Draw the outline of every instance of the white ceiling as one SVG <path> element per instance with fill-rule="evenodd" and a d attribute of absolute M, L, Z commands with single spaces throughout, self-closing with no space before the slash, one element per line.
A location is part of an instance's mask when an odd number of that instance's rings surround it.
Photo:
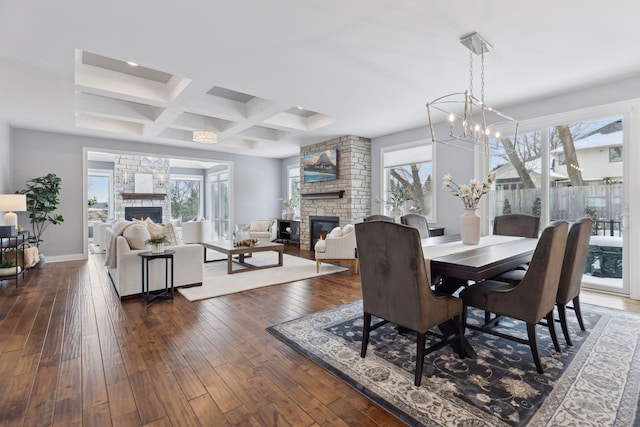
<path fill-rule="evenodd" d="M 536 1 L 474 0 L 344 0 L 304 1 L 295 0 L 193 1 L 107 1 L 0 1 L 0 115 L 14 127 L 140 141 L 277 158 L 296 155 L 300 146 L 348 134 L 373 138 L 426 124 L 425 103 L 435 97 L 468 88 L 469 51 L 458 42 L 460 37 L 476 30 L 495 47 L 486 57 L 486 101 L 494 107 L 501 108 L 554 94 L 640 74 L 640 33 L 636 30 L 640 9 L 639 1 L 540 0 Z M 202 127 L 219 132 L 219 144 L 205 145 L 191 142 L 191 131 Z M 122 61 L 135 61 L 140 67 L 125 66 Z"/>

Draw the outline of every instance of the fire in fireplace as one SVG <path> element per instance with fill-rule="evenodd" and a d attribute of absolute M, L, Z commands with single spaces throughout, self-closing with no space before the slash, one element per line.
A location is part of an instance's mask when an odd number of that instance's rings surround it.
<path fill-rule="evenodd" d="M 155 223 L 162 223 L 162 207 L 125 207 L 125 219 L 127 220 L 138 219 L 143 220 L 149 218 Z"/>
<path fill-rule="evenodd" d="M 310 250 L 314 250 L 315 243 L 321 238 L 319 237 L 325 238 L 328 233 L 334 228 L 339 226 L 339 218 L 334 216 L 309 216 L 310 226 L 310 241 L 311 245 Z"/>

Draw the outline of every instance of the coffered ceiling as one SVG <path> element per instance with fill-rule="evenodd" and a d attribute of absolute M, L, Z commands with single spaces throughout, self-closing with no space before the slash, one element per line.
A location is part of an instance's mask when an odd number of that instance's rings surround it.
<path fill-rule="evenodd" d="M 367 0 L 307 2 L 289 0 L 259 1 L 113 1 L 100 3 L 77 0 L 0 2 L 0 117 L 16 127 L 278 158 L 295 155 L 301 146 L 349 134 L 372 138 L 426 125 L 425 103 L 435 97 L 468 88 L 468 50 L 458 42 L 461 36 L 477 30 L 495 47 L 486 57 L 486 97 L 493 107 L 502 108 L 543 97 L 625 78 L 640 75 L 639 34 L 635 29 L 640 3 L 628 0 L 604 2 L 568 0 L 563 1 L 505 2 L 500 0 L 424 1 Z M 208 145 L 192 142 L 192 131 L 204 129 L 218 133 L 218 143 Z"/>

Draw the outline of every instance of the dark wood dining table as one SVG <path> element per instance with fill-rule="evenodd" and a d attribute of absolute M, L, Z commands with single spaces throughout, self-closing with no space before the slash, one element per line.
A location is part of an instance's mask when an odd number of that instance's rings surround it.
<path fill-rule="evenodd" d="M 538 239 L 529 238 L 498 236 L 482 236 L 479 245 L 462 245 L 460 235 L 446 235 L 422 239 L 423 255 L 429 262 L 432 283 L 440 283 L 436 287 L 436 291 L 447 293 L 453 293 L 462 286 L 468 285 L 468 281 L 481 281 L 508 271 L 522 264 L 531 261 Z M 466 357 L 475 358 L 476 352 L 466 339 L 463 339 L 463 351 Z M 448 335 L 455 333 L 455 325 L 448 322 L 439 326 L 442 333 Z"/>
<path fill-rule="evenodd" d="M 460 235 L 448 235 L 422 239 L 423 253 L 426 259 L 430 259 L 430 268 L 432 277 L 437 275 L 459 279 L 481 281 L 508 271 L 522 264 L 530 261 L 538 241 L 533 238 L 511 237 L 499 236 L 505 241 L 497 241 L 491 242 L 490 239 L 496 239 L 497 236 L 488 236 L 482 237 L 479 245 L 462 245 Z M 429 248 L 439 245 L 460 242 L 453 253 L 445 254 L 437 254 L 431 258 Z"/>

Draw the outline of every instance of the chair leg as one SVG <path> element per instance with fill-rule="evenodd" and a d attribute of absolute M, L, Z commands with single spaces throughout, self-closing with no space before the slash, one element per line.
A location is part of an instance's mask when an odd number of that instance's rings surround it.
<path fill-rule="evenodd" d="M 582 331 L 583 331 L 587 330 L 585 329 L 581 313 L 580 303 L 579 299 L 579 295 L 573 299 L 574 312 L 575 311 L 578 322 L 580 327 Z"/>
<path fill-rule="evenodd" d="M 320 261 L 316 259 L 316 273 L 319 273 L 320 263 Z"/>
<path fill-rule="evenodd" d="M 553 309 L 546 315 L 546 319 L 548 326 L 549 330 L 556 352 L 560 352 L 561 350 L 557 337 L 555 329 L 553 313 Z"/>
<path fill-rule="evenodd" d="M 421 383 L 423 368 L 425 352 L 426 338 L 426 334 L 417 333 L 417 344 L 415 376 L 414 385 L 418 387 Z"/>
<path fill-rule="evenodd" d="M 491 312 L 487 311 L 485 311 L 484 314 L 484 323 L 487 324 L 490 320 L 491 316 Z"/>
<path fill-rule="evenodd" d="M 463 317 L 467 314 L 463 311 L 462 315 L 455 316 L 454 321 L 458 328 L 457 335 L 458 333 L 457 342 L 458 340 L 459 357 L 464 360 L 465 356 L 464 343 L 464 337 L 465 325 Z"/>
<path fill-rule="evenodd" d="M 355 264 L 355 274 L 358 274 L 359 270 L 359 261 L 356 257 L 354 264 Z"/>
<path fill-rule="evenodd" d="M 367 349 L 369 339 L 369 335 L 372 317 L 371 314 L 364 312 L 364 319 L 363 332 L 361 348 L 361 358 L 365 358 Z"/>
<path fill-rule="evenodd" d="M 564 337 L 566 342 L 568 346 L 572 346 L 572 344 L 568 330 L 567 320 L 566 315 L 566 308 L 565 304 L 557 303 L 559 318 Z"/>
<path fill-rule="evenodd" d="M 527 323 L 527 328 L 529 344 L 537 371 L 538 373 L 543 374 L 543 369 L 540 360 L 537 346 L 536 337 L 536 324 Z"/>

